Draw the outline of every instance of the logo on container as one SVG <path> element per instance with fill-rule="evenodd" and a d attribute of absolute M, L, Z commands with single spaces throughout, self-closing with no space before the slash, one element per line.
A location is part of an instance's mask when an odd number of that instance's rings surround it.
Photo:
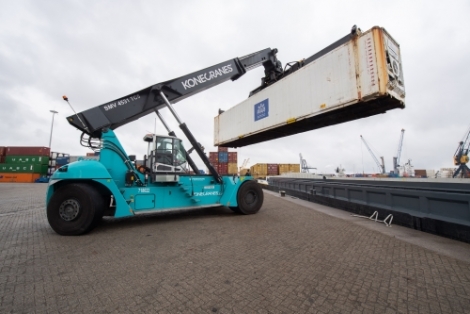
<path fill-rule="evenodd" d="M 265 118 L 269 116 L 269 99 L 266 99 L 254 105 L 254 120 L 257 121 L 261 119 Z"/>

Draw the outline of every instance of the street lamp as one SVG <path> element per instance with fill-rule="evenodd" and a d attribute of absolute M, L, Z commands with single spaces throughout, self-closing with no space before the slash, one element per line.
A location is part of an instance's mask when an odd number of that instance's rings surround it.
<path fill-rule="evenodd" d="M 51 147 L 52 135 L 53 131 L 54 117 L 54 115 L 58 113 L 58 112 L 54 110 L 50 110 L 50 111 L 52 114 L 52 121 L 50 134 L 49 147 L 50 149 Z"/>

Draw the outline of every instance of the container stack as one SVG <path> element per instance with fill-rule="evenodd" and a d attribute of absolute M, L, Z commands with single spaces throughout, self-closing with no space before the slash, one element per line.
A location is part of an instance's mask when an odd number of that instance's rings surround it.
<path fill-rule="evenodd" d="M 265 178 L 268 176 L 272 176 L 281 175 L 285 173 L 300 173 L 300 164 L 270 164 L 260 163 L 250 167 L 250 171 L 252 176 L 256 178 Z"/>
<path fill-rule="evenodd" d="M 227 147 L 219 147 L 217 152 L 209 152 L 209 160 L 218 173 L 222 175 L 227 175 L 238 174 L 238 156 L 237 152 L 229 152 Z"/>
<path fill-rule="evenodd" d="M 47 175 L 49 177 L 59 168 L 68 163 L 69 163 L 69 154 L 56 152 L 51 152 L 48 166 Z"/>
<path fill-rule="evenodd" d="M 0 147 L 0 182 L 34 183 L 37 178 L 47 175 L 50 151 L 50 148 L 46 147 Z"/>

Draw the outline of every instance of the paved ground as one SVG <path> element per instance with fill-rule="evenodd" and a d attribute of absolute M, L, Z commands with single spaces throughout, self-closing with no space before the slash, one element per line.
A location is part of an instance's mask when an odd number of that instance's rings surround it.
<path fill-rule="evenodd" d="M 366 221 L 356 223 L 315 210 L 316 204 L 306 205 L 266 192 L 264 206 L 256 216 L 238 216 L 225 208 L 153 215 L 121 220 L 107 219 L 89 235 L 78 237 L 63 237 L 54 233 L 47 223 L 44 206 L 45 184 L 2 184 L 0 188 L 0 313 L 278 313 L 302 313 L 309 312 L 328 313 L 470 313 L 470 262 L 461 257 L 427 248 L 399 239 L 389 232 L 381 233 L 385 226 Z M 470 251 L 470 245 L 445 239 L 460 249 Z M 419 231 L 409 230 L 408 236 L 419 235 Z M 370 229 L 365 223 L 373 224 L 377 230 Z"/>

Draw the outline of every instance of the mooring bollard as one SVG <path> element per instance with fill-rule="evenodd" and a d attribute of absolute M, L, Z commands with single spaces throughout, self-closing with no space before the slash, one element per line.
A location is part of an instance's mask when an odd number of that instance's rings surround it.
<path fill-rule="evenodd" d="M 285 197 L 285 191 L 279 191 L 279 192 L 281 196 L 281 197 Z"/>

